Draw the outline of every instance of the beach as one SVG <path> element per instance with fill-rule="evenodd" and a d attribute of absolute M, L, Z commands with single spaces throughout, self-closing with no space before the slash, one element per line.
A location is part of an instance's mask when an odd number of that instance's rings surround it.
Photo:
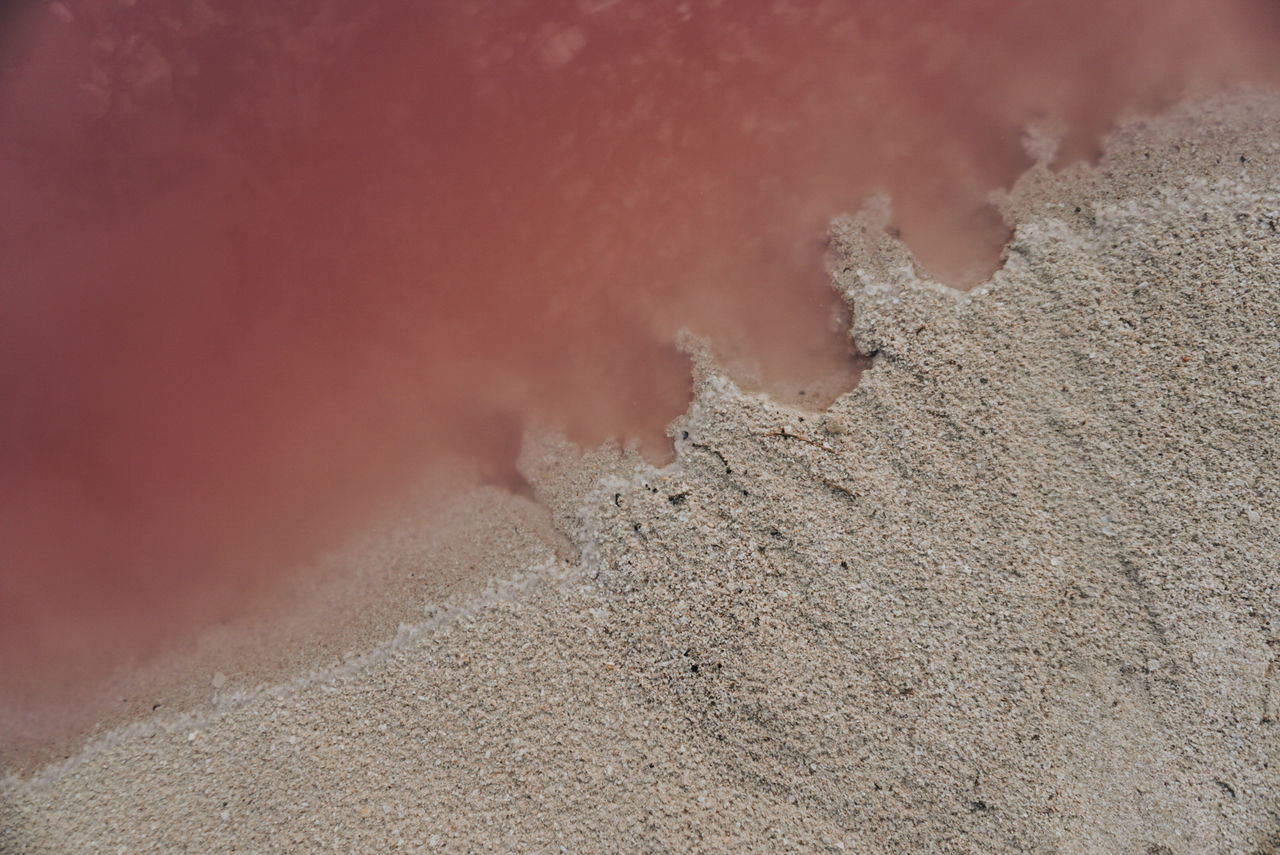
<path fill-rule="evenodd" d="M 259 684 L 225 673 L 183 711 L 139 714 L 54 762 L 9 776 L 0 787 L 0 851 L 9 852 L 750 852 L 1269 853 L 1280 851 L 1280 433 L 1280 97 L 1263 91 L 1192 101 L 1118 127 L 1097 163 L 1052 170 L 1052 140 L 1028 139 L 1035 164 L 995 203 L 1013 233 L 996 274 L 966 294 L 932 282 L 888 227 L 891 201 L 879 198 L 831 225 L 828 261 L 833 286 L 853 311 L 853 342 L 872 362 L 855 388 L 824 409 L 802 409 L 738 387 L 695 336 L 681 342 L 693 365 L 694 402 L 668 429 L 675 460 L 659 468 L 614 445 L 587 451 L 553 435 L 526 434 L 519 467 L 564 543 L 525 539 L 518 568 L 497 568 L 489 585 L 410 605 L 417 616 L 340 660 L 312 661 L 291 676 Z M 492 500 L 488 520 L 514 509 Z"/>

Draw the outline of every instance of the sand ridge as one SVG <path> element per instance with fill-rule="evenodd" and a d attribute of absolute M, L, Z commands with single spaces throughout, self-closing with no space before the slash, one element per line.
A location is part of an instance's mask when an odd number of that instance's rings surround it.
<path fill-rule="evenodd" d="M 138 725 L 2 789 L 3 851 L 716 851 L 1268 853 L 1280 847 L 1280 665 L 1280 438 L 1280 141 L 1280 99 L 1250 94 L 1187 105 L 1118 130 L 1098 167 L 1031 171 L 999 204 L 1015 230 L 1002 270 L 967 296 L 930 283 L 906 250 L 883 232 L 882 206 L 832 226 L 831 275 L 855 311 L 854 339 L 876 362 L 855 390 L 818 415 L 745 392 L 699 357 L 693 405 L 671 428 L 677 461 L 661 470 L 608 450 L 581 458 L 531 445 L 524 466 L 580 553 L 579 561 L 553 560 L 511 596 L 492 596 L 401 639 L 357 667 L 322 672 L 297 685 L 269 687 L 219 709 Z"/>

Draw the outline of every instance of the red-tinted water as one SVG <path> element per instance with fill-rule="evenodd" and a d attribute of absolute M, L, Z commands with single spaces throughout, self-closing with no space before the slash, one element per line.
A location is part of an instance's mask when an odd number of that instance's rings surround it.
<path fill-rule="evenodd" d="M 380 500 L 449 461 L 470 460 L 482 477 L 513 484 L 519 435 L 530 423 L 561 427 L 584 442 L 634 436 L 651 457 L 663 457 L 663 426 L 687 403 L 687 366 L 671 342 L 682 325 L 709 336 L 727 360 L 755 366 L 767 386 L 852 383 L 856 370 L 820 269 L 825 223 L 875 191 L 891 191 L 904 238 L 944 279 L 971 281 L 993 267 L 1004 234 L 983 199 L 1027 166 L 1020 136 L 1028 121 L 1061 119 L 1067 159 L 1091 155 L 1102 131 L 1124 110 L 1152 108 L 1193 86 L 1275 78 L 1275 3 L 1132 0 L 1032 3 L 1009 0 L 779 0 L 772 2 L 605 0 L 426 2 L 195 0 L 39 3 L 7 22 L 0 119 L 0 695 L 56 685 L 234 610 L 252 592 L 338 538 Z"/>

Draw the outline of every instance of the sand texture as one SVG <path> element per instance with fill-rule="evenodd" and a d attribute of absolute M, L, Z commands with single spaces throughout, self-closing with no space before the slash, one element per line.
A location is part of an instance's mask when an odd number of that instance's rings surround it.
<path fill-rule="evenodd" d="M 531 566 L 522 578 L 433 614 L 359 661 L 255 692 L 224 693 L 198 713 L 138 722 L 2 789 L 0 848 L 7 852 L 612 852 L 1131 853 L 1143 855 L 1280 852 L 1280 235 L 1280 100 L 1247 95 L 1192 105 L 1118 130 L 1096 168 L 1032 169 L 1000 204 L 1016 230 L 1001 271 L 967 296 L 928 282 L 900 243 L 884 235 L 882 204 L 832 226 L 832 277 L 855 309 L 855 339 L 876 365 L 825 413 L 807 413 L 740 390 L 706 358 L 698 360 L 694 404 L 672 430 L 677 460 L 661 470 L 607 451 L 578 459 L 564 445 L 529 443 L 525 466 L 581 555 Z"/>

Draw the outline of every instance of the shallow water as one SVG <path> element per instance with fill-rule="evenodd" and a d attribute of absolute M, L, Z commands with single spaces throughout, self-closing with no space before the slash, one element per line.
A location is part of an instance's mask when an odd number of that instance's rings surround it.
<path fill-rule="evenodd" d="M 1277 10 L 1266 2 L 886 2 L 469 2 L 62 2 L 8 20 L 0 92 L 0 502 L 0 692 L 35 692 L 70 683 L 198 625 L 234 614 L 252 596 L 363 521 L 375 505 L 443 466 L 521 489 L 515 458 L 527 426 L 558 427 L 584 443 L 631 437 L 652 460 L 666 455 L 663 427 L 688 401 L 688 364 L 672 343 L 681 326 L 706 336 L 738 376 L 793 399 L 820 402 L 855 383 L 858 368 L 821 269 L 825 223 L 876 191 L 893 194 L 896 229 L 942 280 L 971 285 L 995 267 L 1005 234 L 985 200 L 1030 164 L 1023 133 L 1030 123 L 1064 130 L 1058 164 L 1089 157 L 1116 116 L 1224 83 L 1276 80 Z"/>

